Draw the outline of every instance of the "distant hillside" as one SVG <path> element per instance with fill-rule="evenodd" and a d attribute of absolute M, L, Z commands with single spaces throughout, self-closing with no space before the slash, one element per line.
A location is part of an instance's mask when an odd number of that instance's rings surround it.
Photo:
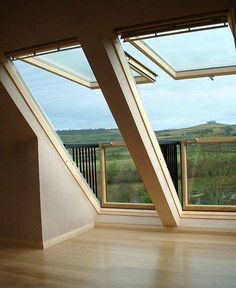
<path fill-rule="evenodd" d="M 194 139 L 198 137 L 206 137 L 227 136 L 236 136 L 236 125 L 230 125 L 218 123 L 205 123 L 207 124 L 203 124 L 187 128 L 177 129 L 172 129 L 166 130 L 156 131 L 156 133 L 159 138 L 184 139 Z"/>
<path fill-rule="evenodd" d="M 122 141 L 122 137 L 119 130 L 117 129 L 88 129 L 84 130 L 62 130 L 56 131 L 63 143 L 72 144 L 76 144 L 80 143 L 81 144 L 85 144 L 90 143 L 88 144 L 97 143 L 107 143 L 115 141 Z"/>
<path fill-rule="evenodd" d="M 159 139 L 194 139 L 200 137 L 230 136 L 236 136 L 236 125 L 231 125 L 216 123 L 213 121 L 207 123 L 187 128 L 175 129 L 170 129 L 166 130 L 154 131 Z M 60 130 L 56 131 L 61 139 L 63 143 L 72 144 L 78 143 L 82 144 L 91 143 L 104 143 L 116 141 L 122 141 L 123 139 L 118 129 L 85 129 L 81 130 Z"/>

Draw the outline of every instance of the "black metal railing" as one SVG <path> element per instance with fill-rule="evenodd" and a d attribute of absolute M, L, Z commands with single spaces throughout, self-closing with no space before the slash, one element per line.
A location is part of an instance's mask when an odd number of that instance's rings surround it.
<path fill-rule="evenodd" d="M 68 150 L 71 155 L 73 160 L 86 181 L 92 190 L 96 197 L 98 197 L 98 185 L 97 156 L 97 149 L 99 148 L 99 144 L 64 144 L 65 148 Z M 159 143 L 165 160 L 168 168 L 175 187 L 177 192 L 177 194 L 179 190 L 178 185 L 178 173 L 179 175 L 178 166 L 178 146 L 180 152 L 180 141 L 172 140 L 160 140 Z"/>
<path fill-rule="evenodd" d="M 98 197 L 98 193 L 97 174 L 97 157 L 96 153 L 99 146 L 98 144 L 64 144 L 65 148 L 68 150 L 71 155 L 73 160 L 76 164 L 84 178 L 92 190 L 96 197 Z"/>
<path fill-rule="evenodd" d="M 159 140 L 160 147 L 162 151 L 164 157 L 169 171 L 177 193 L 179 193 L 178 177 L 179 171 L 180 173 L 178 166 L 178 148 L 180 154 L 180 141 L 178 140 Z"/>

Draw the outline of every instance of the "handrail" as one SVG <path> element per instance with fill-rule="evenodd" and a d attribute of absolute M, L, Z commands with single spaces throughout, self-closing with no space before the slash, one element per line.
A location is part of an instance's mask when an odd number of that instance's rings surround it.
<path fill-rule="evenodd" d="M 97 144 L 64 144 L 65 148 L 99 148 L 99 144 L 95 143 Z"/>
<path fill-rule="evenodd" d="M 191 140 L 184 140 L 182 141 L 186 144 L 213 144 L 228 143 L 232 143 L 236 142 L 236 137 L 208 137 L 206 138 L 198 138 Z"/>

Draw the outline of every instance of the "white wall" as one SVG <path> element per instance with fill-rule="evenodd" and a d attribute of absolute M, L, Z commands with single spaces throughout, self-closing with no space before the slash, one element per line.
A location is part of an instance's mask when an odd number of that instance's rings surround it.
<path fill-rule="evenodd" d="M 0 79 L 3 87 L 0 91 L 0 95 L 4 95 L 7 101 L 11 101 L 11 105 L 14 109 L 13 115 L 19 115 L 23 121 L 14 123 L 17 131 L 16 138 L 20 139 L 19 135 L 24 132 L 26 125 L 28 134 L 34 138 L 35 150 L 23 149 L 21 151 L 18 166 L 23 168 L 14 174 L 24 174 L 24 178 L 18 177 L 12 177 L 13 174 L 1 169 L 1 175 L 4 175 L 12 185 L 8 187 L 4 197 L 0 201 L 3 207 L 6 207 L 4 217 L 6 225 L 11 224 L 7 222 L 14 211 L 14 206 L 7 210 L 8 204 L 13 199 L 6 196 L 12 193 L 12 187 L 17 185 L 17 191 L 21 193 L 23 197 L 16 197 L 19 205 L 23 206 L 27 203 L 33 207 L 34 199 L 27 197 L 25 190 L 25 185 L 32 182 L 32 177 L 36 181 L 35 187 L 31 187 L 34 191 L 34 197 L 40 201 L 38 209 L 29 213 L 24 209 L 17 211 L 17 218 L 11 231 L 20 230 L 24 228 L 21 224 L 21 219 L 25 219 L 25 215 L 27 212 L 27 222 L 34 226 L 33 215 L 36 213 L 42 223 L 41 234 L 41 238 L 44 242 L 94 222 L 94 216 L 95 210 L 86 197 L 80 186 L 69 170 L 45 132 L 41 126 L 4 68 L 0 66 Z M 1 123 L 9 123 L 11 115 L 10 110 L 6 114 L 1 113 Z M 3 236 L 24 239 L 23 233 L 15 233 L 13 232 Z M 7 124 L 1 130 L 7 129 L 6 134 L 13 134 L 16 132 L 10 129 L 8 124 Z M 3 141 L 6 147 L 8 144 L 8 137 L 4 137 Z M 33 165 L 36 165 L 36 173 L 32 176 Z M 14 160 L 8 156 L 8 161 Z M 82 182 L 84 182 L 83 178 L 78 176 Z M 1 197 L 3 194 L 3 189 L 1 189 Z M 30 236 L 26 240 L 32 240 Z M 5 151 L 2 154 L 6 156 Z M 23 140 L 26 139 L 27 134 Z M 40 237 L 36 239 L 39 241 Z"/>

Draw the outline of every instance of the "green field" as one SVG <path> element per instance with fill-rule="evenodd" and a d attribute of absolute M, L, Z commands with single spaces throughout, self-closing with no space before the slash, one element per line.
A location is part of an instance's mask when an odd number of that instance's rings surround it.
<path fill-rule="evenodd" d="M 198 204 L 205 205 L 236 205 L 236 144 L 222 144 L 220 145 L 188 145 L 188 181 L 189 203 L 194 205 Z M 107 189 L 107 201 L 112 202 L 141 203 L 150 203 L 151 201 L 127 149 L 122 147 L 118 148 L 106 148 L 106 167 Z M 212 122 L 188 128 L 157 131 L 155 133 L 159 139 L 192 139 L 202 137 L 236 136 L 236 125 L 229 125 L 216 123 Z M 87 130 L 61 130 L 57 132 L 63 143 L 68 144 L 106 143 L 123 140 L 118 129 L 89 129 Z M 179 174 L 179 183 L 181 183 L 181 174 Z M 98 180 L 100 180 L 100 173 L 98 170 Z M 98 169 L 99 171 L 99 160 L 98 162 Z"/>

